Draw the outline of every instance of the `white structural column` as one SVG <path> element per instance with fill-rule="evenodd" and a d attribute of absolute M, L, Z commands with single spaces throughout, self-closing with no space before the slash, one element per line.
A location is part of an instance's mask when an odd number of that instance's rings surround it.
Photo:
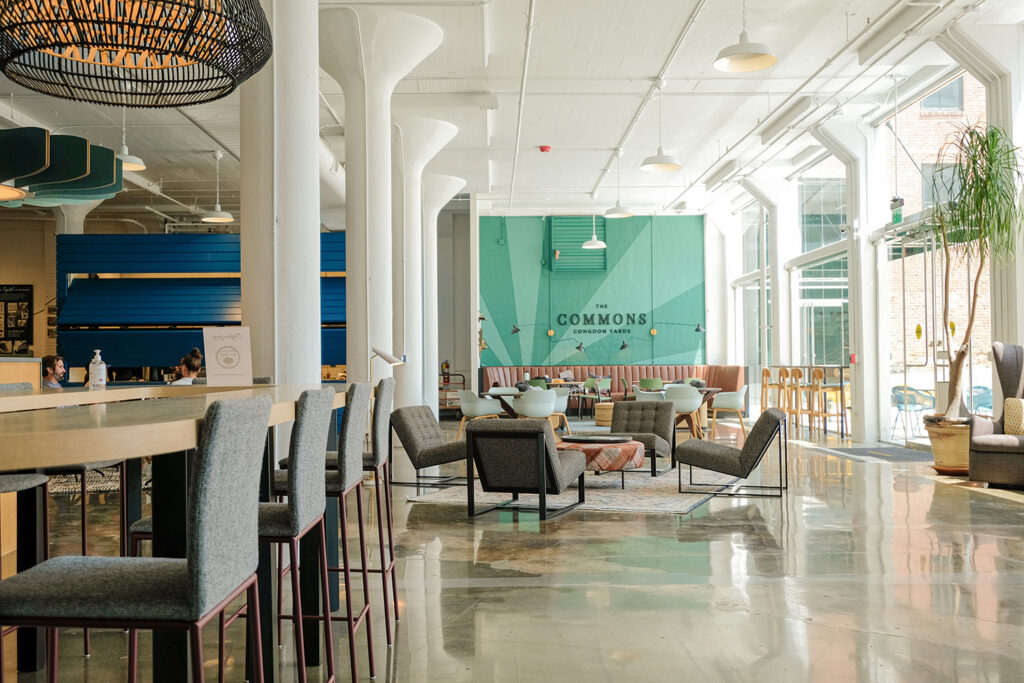
<path fill-rule="evenodd" d="M 406 356 L 406 364 L 393 368 L 396 381 L 395 407 L 421 405 L 424 391 L 424 262 L 422 177 L 425 166 L 458 132 L 458 127 L 445 121 L 416 117 L 397 118 L 393 125 L 392 149 L 393 299 L 393 353 Z"/>
<path fill-rule="evenodd" d="M 1024 146 L 1024 25 L 1005 26 L 985 24 L 955 25 L 936 37 L 936 43 L 963 66 L 986 87 L 987 105 L 987 121 L 1011 135 L 1016 146 Z M 993 265 L 991 269 L 992 340 L 1016 344 L 1024 343 L 1024 255 L 1024 244 L 1018 248 L 1018 257 L 1011 263 Z"/>
<path fill-rule="evenodd" d="M 242 88 L 241 116 L 242 174 L 242 320 L 252 331 L 254 374 L 272 376 L 277 383 L 319 383 L 321 358 L 319 258 L 319 221 L 318 54 L 315 28 L 318 17 L 317 4 L 311 0 L 302 0 L 271 17 L 276 55 L 287 55 L 287 59 L 276 59 Z"/>
<path fill-rule="evenodd" d="M 770 340 L 769 355 L 772 364 L 790 364 L 798 361 L 793 350 L 799 337 L 799 319 L 793 313 L 790 278 L 784 267 L 786 261 L 800 253 L 800 230 L 797 187 L 795 183 L 766 174 L 756 178 L 747 178 L 740 182 L 746 190 L 766 208 L 768 216 L 768 229 L 771 234 L 765 245 L 769 260 L 767 271 L 770 280 L 771 296 Z M 762 311 L 767 304 L 762 300 Z M 762 286 L 762 293 L 768 289 Z"/>
<path fill-rule="evenodd" d="M 56 234 L 84 234 L 84 223 L 87 215 L 101 204 L 104 200 L 95 200 L 81 204 L 70 204 L 53 207 L 52 211 L 56 219 Z"/>
<path fill-rule="evenodd" d="M 437 379 L 439 368 L 438 335 L 438 249 L 437 230 L 439 213 L 444 206 L 467 183 L 464 179 L 452 176 L 433 174 L 425 174 L 422 180 L 422 224 L 423 228 L 422 251 L 423 268 L 422 325 L 423 332 L 422 392 L 421 405 L 427 405 L 438 416 L 438 402 Z"/>
<path fill-rule="evenodd" d="M 321 67 L 343 87 L 345 104 L 346 170 L 346 226 L 347 372 L 349 380 L 366 381 L 370 378 L 371 347 L 389 351 L 392 345 L 391 134 L 390 98 L 396 83 L 441 44 L 443 32 L 435 23 L 416 15 L 386 9 L 345 7 L 320 12 Z M 389 365 L 378 360 L 373 367 L 374 380 L 393 374 Z"/>
<path fill-rule="evenodd" d="M 846 166 L 848 290 L 850 334 L 850 351 L 857 359 L 851 365 L 851 385 L 854 389 L 850 430 L 855 441 L 878 441 L 882 435 L 883 426 L 888 424 L 890 407 L 888 402 L 876 399 L 889 393 L 886 379 L 888 372 L 888 290 L 885 248 L 872 244 L 870 238 L 873 231 L 887 223 L 890 217 L 886 210 L 886 184 L 887 165 L 880 145 L 875 144 L 875 131 L 870 131 L 868 135 L 859 126 L 832 121 L 811 131 L 812 135 Z"/>

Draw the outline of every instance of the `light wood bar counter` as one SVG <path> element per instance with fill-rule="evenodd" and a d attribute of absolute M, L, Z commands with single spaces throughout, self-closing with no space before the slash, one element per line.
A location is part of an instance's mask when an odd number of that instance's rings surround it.
<path fill-rule="evenodd" d="M 295 403 L 303 391 L 324 385 L 257 385 L 249 387 L 227 387 L 147 385 L 94 391 L 75 389 L 35 391 L 0 397 L 0 472 L 58 467 L 114 459 L 129 459 L 129 488 L 126 492 L 129 524 L 141 514 L 140 458 L 154 455 L 152 499 L 154 557 L 184 557 L 188 453 L 198 447 L 199 428 L 209 405 L 216 400 L 268 395 L 272 402 L 268 428 L 295 420 Z M 18 493 L 18 567 L 20 572 L 42 560 L 42 521 L 46 513 L 45 500 L 40 489 Z M 267 625 L 262 636 L 266 681 L 273 682 L 277 674 L 277 649 L 272 634 L 276 568 L 268 545 L 261 544 L 259 569 L 261 622 Z M 187 637 L 176 632 L 155 631 L 153 642 L 153 672 L 155 681 L 179 681 L 187 679 Z M 37 671 L 43 664 L 42 634 L 38 629 L 19 629 L 19 671 Z M 329 561 L 337 566 L 338 506 L 329 504 L 326 515 Z M 265 451 L 261 498 L 269 501 L 276 456 L 271 438 Z M 319 582 L 316 572 L 304 572 L 302 593 L 318 600 Z M 304 562 L 316 563 L 316 547 L 304 540 L 300 550 Z M 319 622 L 307 623 L 307 642 L 318 644 Z M 319 650 L 306 649 L 307 664 L 318 665 Z M 333 581 L 330 586 L 332 609 L 338 606 L 337 587 Z M 344 407 L 344 392 L 335 394 L 334 409 Z"/>
<path fill-rule="evenodd" d="M 157 398 L 175 398 L 200 396 L 215 392 L 239 390 L 237 387 L 210 387 L 206 385 L 158 385 L 141 383 L 137 385 L 125 384 L 108 387 L 102 390 L 91 390 L 85 387 L 72 387 L 60 389 L 37 388 L 30 392 L 22 392 L 0 395 L 0 413 L 73 406 Z"/>
<path fill-rule="evenodd" d="M 294 420 L 294 403 L 303 391 L 321 385 L 260 385 L 249 388 L 190 386 L 153 386 L 95 391 L 70 390 L 4 397 L 21 403 L 18 412 L 0 413 L 0 471 L 56 467 L 120 458 L 130 459 L 192 449 L 198 446 L 198 428 L 208 406 L 214 400 L 269 395 L 273 401 L 269 427 Z M 334 408 L 344 407 L 345 393 L 335 395 Z M 164 396 L 156 400 L 131 400 L 147 396 Z M 69 407 L 41 407 L 55 403 Z"/>

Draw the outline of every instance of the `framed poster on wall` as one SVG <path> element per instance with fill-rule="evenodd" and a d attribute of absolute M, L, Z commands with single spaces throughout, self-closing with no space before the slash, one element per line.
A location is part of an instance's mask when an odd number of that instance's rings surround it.
<path fill-rule="evenodd" d="M 33 320 L 32 309 L 33 285 L 14 285 L 0 284 L 0 354 L 29 354 L 33 338 Z"/>

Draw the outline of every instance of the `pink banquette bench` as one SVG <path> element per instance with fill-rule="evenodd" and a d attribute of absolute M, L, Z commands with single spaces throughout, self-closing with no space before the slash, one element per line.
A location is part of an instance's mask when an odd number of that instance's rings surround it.
<path fill-rule="evenodd" d="M 525 379 L 526 372 L 532 378 L 548 376 L 553 379 L 558 378 L 563 371 L 571 371 L 577 381 L 585 381 L 591 374 L 612 379 L 611 390 L 613 400 L 623 400 L 624 394 L 621 378 L 631 387 L 642 378 L 660 378 L 667 382 L 696 377 L 706 382 L 709 387 L 719 388 L 726 392 L 739 390 L 744 384 L 744 370 L 743 366 L 714 365 L 561 365 L 557 366 L 510 366 L 481 368 L 484 391 L 493 386 L 511 386 Z"/>

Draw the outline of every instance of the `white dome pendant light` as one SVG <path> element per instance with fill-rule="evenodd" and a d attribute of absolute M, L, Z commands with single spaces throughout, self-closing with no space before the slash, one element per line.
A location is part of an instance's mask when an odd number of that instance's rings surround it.
<path fill-rule="evenodd" d="M 641 165 L 642 170 L 650 172 L 670 172 L 679 170 L 681 166 L 680 162 L 672 155 L 666 153 L 663 148 L 662 133 L 662 103 L 663 89 L 665 85 L 665 80 L 659 80 L 656 84 L 658 92 L 658 127 L 659 141 L 657 153 L 644 159 Z"/>
<path fill-rule="evenodd" d="M 220 150 L 214 151 L 214 157 L 216 161 L 216 203 L 213 210 L 205 212 L 201 217 L 201 221 L 207 223 L 230 223 L 234 221 L 233 215 L 229 212 L 223 211 L 220 204 L 219 185 L 219 164 L 223 154 Z"/>
<path fill-rule="evenodd" d="M 126 107 L 122 107 L 122 144 L 117 158 L 122 161 L 122 171 L 143 171 L 147 168 L 145 163 L 140 157 L 130 154 L 126 141 Z"/>
<path fill-rule="evenodd" d="M 742 28 L 738 43 L 723 48 L 719 53 L 713 66 L 717 70 L 730 73 L 747 73 L 766 69 L 777 63 L 778 59 L 767 45 L 750 41 L 747 30 L 746 11 L 746 0 L 742 0 Z"/>
<path fill-rule="evenodd" d="M 631 217 L 634 215 L 632 211 L 621 204 L 621 163 L 622 149 L 616 149 L 617 167 L 617 198 L 615 206 L 607 210 L 604 215 L 605 218 L 622 218 Z"/>
<path fill-rule="evenodd" d="M 592 235 L 591 239 L 587 240 L 582 246 L 583 249 L 606 249 L 607 245 L 605 242 L 598 239 L 596 233 L 596 212 L 592 212 Z"/>

